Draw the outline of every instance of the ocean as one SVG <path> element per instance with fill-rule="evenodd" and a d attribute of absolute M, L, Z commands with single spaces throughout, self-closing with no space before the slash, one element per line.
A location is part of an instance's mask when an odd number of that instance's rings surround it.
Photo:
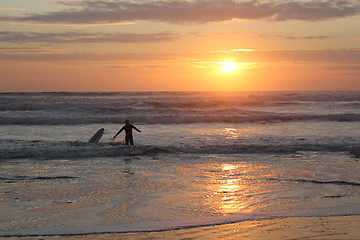
<path fill-rule="evenodd" d="M 360 215 L 360 91 L 329 91 L 295 92 L 86 92 L 0 93 L 0 164 L 1 168 L 0 185 L 0 236 L 12 236 L 77 234 L 163 230 L 283 217 Z M 141 133 L 134 131 L 135 146 L 125 146 L 123 132 L 116 139 L 112 138 L 123 125 L 126 119 L 140 129 Z M 86 143 L 99 128 L 105 128 L 105 133 L 98 144 Z"/>

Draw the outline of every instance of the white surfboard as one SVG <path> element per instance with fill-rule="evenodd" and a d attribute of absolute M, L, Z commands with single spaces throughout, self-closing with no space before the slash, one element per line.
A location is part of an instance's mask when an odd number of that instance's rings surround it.
<path fill-rule="evenodd" d="M 103 135 L 105 130 L 103 129 L 105 128 L 102 128 L 100 129 L 92 136 L 88 142 L 89 143 L 98 143 Z"/>

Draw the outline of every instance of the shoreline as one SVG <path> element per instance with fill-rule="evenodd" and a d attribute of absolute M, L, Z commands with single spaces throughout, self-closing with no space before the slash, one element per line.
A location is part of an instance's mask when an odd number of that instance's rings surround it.
<path fill-rule="evenodd" d="M 0 239 L 39 240 L 39 239 L 54 240 L 64 240 L 62 239 L 72 240 L 129 239 L 215 239 L 219 238 L 224 239 L 244 238 L 249 239 L 262 239 L 266 240 L 275 239 L 337 239 L 356 240 L 360 239 L 360 215 L 352 215 L 348 216 L 314 217 L 292 217 L 246 221 L 217 225 L 194 227 L 188 227 L 179 229 L 143 232 L 104 233 L 98 233 L 79 235 L 23 236 L 0 236 Z"/>

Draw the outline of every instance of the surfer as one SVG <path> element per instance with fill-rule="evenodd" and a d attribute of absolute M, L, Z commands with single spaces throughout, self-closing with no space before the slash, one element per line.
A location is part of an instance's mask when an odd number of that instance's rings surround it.
<path fill-rule="evenodd" d="M 114 138 L 124 130 L 125 130 L 125 141 L 126 145 L 134 145 L 133 137 L 132 133 L 132 129 L 134 129 L 139 132 L 141 132 L 141 130 L 140 130 L 134 126 L 135 125 L 130 124 L 129 120 L 125 120 L 125 124 L 116 134 L 113 138 Z"/>

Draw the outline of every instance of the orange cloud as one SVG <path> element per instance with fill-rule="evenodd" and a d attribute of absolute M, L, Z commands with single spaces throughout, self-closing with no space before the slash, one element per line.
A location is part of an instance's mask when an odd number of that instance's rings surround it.
<path fill-rule="evenodd" d="M 232 50 L 197 53 L 121 53 L 107 54 L 60 52 L 59 53 L 42 51 L 42 52 L 31 50 L 26 53 L 21 54 L 23 48 L 19 48 L 20 51 L 16 52 L 16 48 L 1 48 L 0 51 L 5 52 L 0 55 L 0 60 L 9 61 L 25 61 L 62 62 L 72 62 L 76 61 L 81 62 L 93 62 L 130 61 L 162 61 L 185 62 L 216 62 L 230 56 L 235 62 L 272 62 L 276 63 L 281 62 L 314 63 L 330 63 L 353 64 L 360 64 L 360 48 L 342 49 L 319 49 L 305 50 L 301 49 L 287 50 L 255 50 L 247 51 L 236 49 Z"/>

